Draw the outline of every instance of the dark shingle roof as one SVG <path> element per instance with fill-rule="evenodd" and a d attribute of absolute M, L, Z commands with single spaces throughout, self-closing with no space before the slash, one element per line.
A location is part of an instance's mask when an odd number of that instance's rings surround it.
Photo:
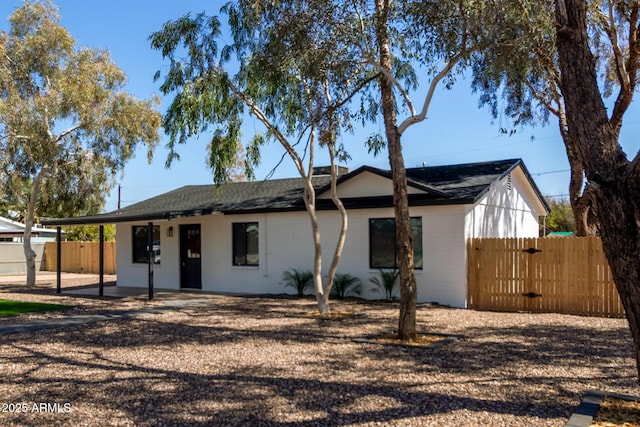
<path fill-rule="evenodd" d="M 89 217 L 85 217 L 47 220 L 42 222 L 49 225 L 93 224 L 145 220 L 169 219 L 174 217 L 210 214 L 215 212 L 232 213 L 266 212 L 300 210 L 304 210 L 302 180 L 298 178 L 227 184 L 220 187 L 215 185 L 192 185 L 179 188 L 113 212 Z M 407 168 L 407 177 L 410 185 L 425 191 L 424 195 L 412 195 L 414 204 L 441 204 L 470 203 L 479 199 L 489 188 L 491 184 L 520 165 L 536 190 L 536 188 L 520 159 L 444 166 L 413 168 Z M 389 196 L 361 198 L 345 204 L 349 208 L 384 206 L 390 206 L 391 200 Z M 363 166 L 340 178 L 339 182 L 344 182 L 366 171 L 390 178 L 390 173 L 384 170 Z M 314 188 L 319 193 L 327 190 L 330 182 L 330 176 L 320 176 L 313 179 Z M 319 209 L 332 208 L 331 200 L 319 201 Z"/>
<path fill-rule="evenodd" d="M 453 199 L 471 199 L 475 200 L 482 195 L 489 187 L 493 183 L 514 169 L 518 165 L 523 163 L 518 159 L 511 159 L 509 160 L 495 161 L 442 166 L 432 166 L 407 169 L 407 177 L 413 180 L 426 183 L 439 190 L 446 193 Z"/>

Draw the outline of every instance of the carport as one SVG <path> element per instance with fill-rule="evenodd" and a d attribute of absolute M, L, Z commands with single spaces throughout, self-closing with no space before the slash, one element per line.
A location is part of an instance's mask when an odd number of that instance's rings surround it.
<path fill-rule="evenodd" d="M 173 216 L 177 216 L 175 213 L 167 212 L 148 214 L 124 215 L 117 211 L 112 213 L 92 216 L 88 216 L 72 218 L 48 219 L 41 220 L 42 224 L 50 226 L 55 226 L 57 231 L 56 236 L 57 249 L 56 260 L 56 293 L 60 294 L 61 290 L 62 230 L 62 226 L 99 225 L 99 297 L 104 296 L 104 226 L 107 224 L 115 224 L 120 222 L 143 221 L 147 221 L 148 275 L 148 296 L 149 300 L 153 300 L 154 289 L 153 276 L 154 272 L 153 261 L 153 231 L 154 221 L 161 221 L 170 219 Z"/>

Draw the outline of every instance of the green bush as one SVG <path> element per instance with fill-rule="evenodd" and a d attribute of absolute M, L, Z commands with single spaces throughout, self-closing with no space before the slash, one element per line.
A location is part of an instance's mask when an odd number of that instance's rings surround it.
<path fill-rule="evenodd" d="M 370 282 L 376 286 L 371 290 L 382 293 L 385 295 L 385 300 L 390 301 L 398 299 L 395 293 L 396 284 L 399 274 L 398 269 L 390 270 L 386 270 L 379 269 L 379 276 L 370 278 Z"/>
<path fill-rule="evenodd" d="M 361 283 L 360 279 L 351 275 L 347 273 L 345 274 L 337 273 L 335 275 L 331 292 L 331 295 L 339 299 L 343 299 L 347 296 L 352 295 L 360 295 L 361 291 Z"/>
<path fill-rule="evenodd" d="M 311 271 L 299 270 L 293 268 L 288 270 L 283 273 L 283 279 L 285 287 L 293 287 L 297 292 L 298 296 L 305 296 L 305 291 L 309 286 L 313 279 L 313 274 Z"/>

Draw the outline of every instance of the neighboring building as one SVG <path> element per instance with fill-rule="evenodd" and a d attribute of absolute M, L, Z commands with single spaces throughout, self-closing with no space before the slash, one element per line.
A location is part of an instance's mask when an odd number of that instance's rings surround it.
<path fill-rule="evenodd" d="M 113 212 L 91 217 L 51 220 L 46 221 L 48 225 L 117 223 L 117 286 L 146 287 L 148 282 L 147 230 L 152 226 L 154 287 L 164 289 L 200 289 L 211 292 L 264 294 L 290 292 L 281 283 L 283 272 L 291 268 L 312 270 L 313 245 L 309 219 L 303 204 L 301 178 L 227 184 L 219 188 L 214 185 L 186 186 Z M 471 237 L 539 237 L 538 217 L 548 214 L 548 207 L 522 161 L 516 159 L 478 163 L 407 169 L 419 302 L 434 302 L 460 307 L 466 307 L 467 291 L 466 240 Z M 338 178 L 338 193 L 349 212 L 349 228 L 339 270 L 362 279 L 364 298 L 381 298 L 371 290 L 369 280 L 382 268 L 395 268 L 394 212 L 392 206 L 392 181 L 389 171 L 363 166 Z M 330 198 L 329 176 L 314 176 L 314 185 L 317 194 L 324 269 L 328 267 L 339 231 L 340 218 Z"/>
<path fill-rule="evenodd" d="M 547 233 L 546 237 L 572 237 L 576 234 L 574 232 L 568 231 L 553 231 L 548 233 Z"/>
<path fill-rule="evenodd" d="M 0 217 L 0 242 L 22 242 L 25 228 L 24 224 L 2 217 Z M 56 229 L 49 229 L 39 225 L 35 225 L 31 231 L 32 238 L 31 239 L 32 243 L 43 243 L 49 241 L 55 241 L 57 233 Z"/>

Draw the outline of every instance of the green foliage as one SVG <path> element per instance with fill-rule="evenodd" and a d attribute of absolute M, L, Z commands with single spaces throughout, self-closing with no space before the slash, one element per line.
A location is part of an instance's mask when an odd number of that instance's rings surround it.
<path fill-rule="evenodd" d="M 222 34 L 220 17 L 203 15 L 187 15 L 166 24 L 150 36 L 151 47 L 160 51 L 170 64 L 166 74 L 157 71 L 155 79 L 162 79 L 160 90 L 165 94 L 173 94 L 174 98 L 163 118 L 163 124 L 169 136 L 169 162 L 178 157 L 176 145 L 185 143 L 189 137 L 213 128 L 209 164 L 213 171 L 215 182 L 220 183 L 230 179 L 229 170 L 235 166 L 242 136 L 239 129 L 247 112 L 264 124 L 267 131 L 247 142 L 246 176 L 252 178 L 252 169 L 260 160 L 259 150 L 265 143 L 275 140 L 281 143 L 302 174 L 302 159 L 318 144 L 330 147 L 338 160 L 349 158 L 347 152 L 337 141 L 342 132 L 352 130 L 350 104 L 359 91 L 373 81 L 373 75 L 362 62 L 353 60 L 357 45 L 346 42 L 337 32 L 337 22 L 345 29 L 347 20 L 354 21 L 345 15 L 345 6 L 330 2 L 315 2 L 303 3 L 292 1 L 258 3 L 247 1 L 228 2 L 222 9 L 230 28 L 231 37 Z M 230 40 L 228 45 L 221 44 L 222 39 Z M 349 38 L 356 41 L 352 30 Z"/>
<path fill-rule="evenodd" d="M 360 279 L 349 274 L 336 273 L 333 283 L 331 294 L 335 297 L 339 299 L 343 299 L 348 296 L 353 295 L 360 295 L 362 287 Z"/>
<path fill-rule="evenodd" d="M 283 281 L 285 287 L 291 287 L 295 289 L 299 297 L 305 296 L 305 292 L 312 282 L 313 278 L 313 272 L 305 270 L 300 270 L 293 268 L 288 270 L 283 273 Z"/>
<path fill-rule="evenodd" d="M 397 280 L 399 276 L 399 272 L 397 269 L 391 270 L 385 270 L 379 269 L 379 276 L 370 278 L 370 282 L 376 286 L 371 290 L 381 293 L 385 295 L 385 300 L 390 301 L 397 299 L 396 290 Z"/>
<path fill-rule="evenodd" d="M 79 226 L 65 227 L 66 236 L 67 240 L 74 241 L 99 241 L 99 226 L 83 225 L 85 226 Z M 104 241 L 109 242 L 115 242 L 116 238 L 116 232 L 115 225 L 109 224 L 104 226 Z"/>
<path fill-rule="evenodd" d="M 26 215 L 27 200 L 35 201 L 35 216 L 65 216 L 96 213 L 102 209 L 105 195 L 114 184 L 114 178 L 133 154 L 137 143 L 147 144 L 149 158 L 159 138 L 160 115 L 154 109 L 160 101 L 155 98 L 141 102 L 123 90 L 127 77 L 111 60 L 108 51 L 77 47 L 73 38 L 61 25 L 57 7 L 49 0 L 28 0 L 10 16 L 10 32 L 0 32 L 0 105 L 0 183 L 4 195 Z M 35 195 L 33 182 L 40 183 L 40 191 Z"/>
<path fill-rule="evenodd" d="M 550 232 L 567 231 L 576 232 L 576 226 L 572 208 L 568 200 L 564 199 L 557 200 L 548 198 L 547 201 L 551 209 L 549 214 L 546 219 L 546 229 L 547 233 Z"/>

